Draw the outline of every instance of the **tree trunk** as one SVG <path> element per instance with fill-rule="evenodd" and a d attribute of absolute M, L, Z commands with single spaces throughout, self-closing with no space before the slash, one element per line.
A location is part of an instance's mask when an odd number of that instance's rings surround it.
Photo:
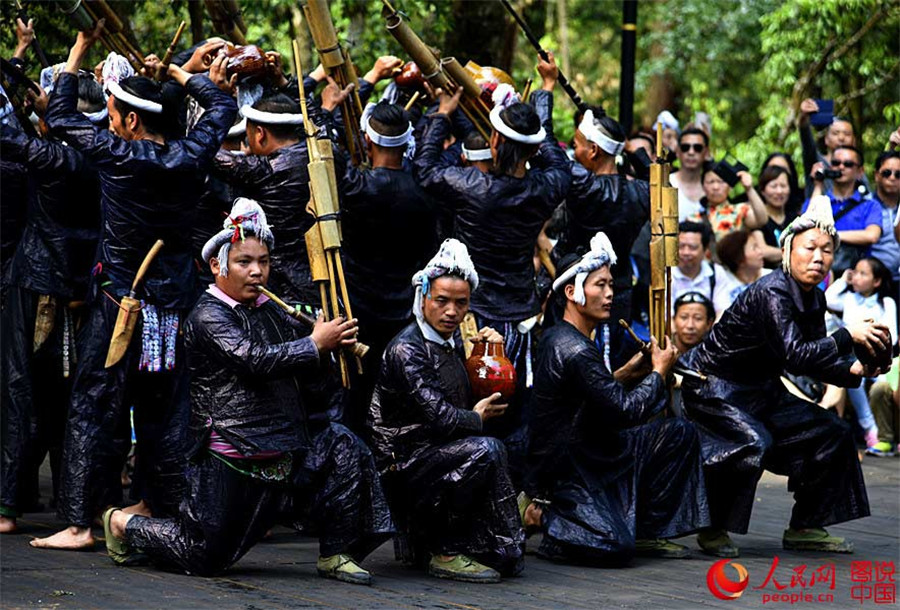
<path fill-rule="evenodd" d="M 463 65 L 470 59 L 483 66 L 492 66 L 510 72 L 518 33 L 515 25 L 500 2 L 472 2 L 464 0 L 454 0 L 452 11 L 453 27 L 447 32 L 441 51 L 443 56 L 456 56 Z M 535 28 L 536 35 L 541 36 L 544 30 L 543 21 L 546 14 L 544 1 L 532 3 L 526 10 L 519 9 L 528 22 L 539 14 L 540 24 L 540 32 Z M 437 44 L 438 41 L 429 41 L 426 35 L 423 39 L 429 44 Z"/>
<path fill-rule="evenodd" d="M 192 41 L 192 45 L 196 45 L 205 39 L 203 22 L 205 14 L 205 10 L 201 0 L 188 0 L 188 7 L 190 22 L 190 26 Z"/>

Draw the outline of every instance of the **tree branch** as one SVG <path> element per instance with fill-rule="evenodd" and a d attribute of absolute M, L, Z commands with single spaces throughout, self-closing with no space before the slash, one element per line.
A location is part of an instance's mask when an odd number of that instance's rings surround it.
<path fill-rule="evenodd" d="M 834 99 L 834 105 L 837 107 L 847 103 L 852 100 L 865 95 L 874 91 L 897 77 L 896 70 L 900 65 L 900 60 L 896 60 L 892 66 L 879 77 L 872 80 L 865 86 L 840 96 Z"/>

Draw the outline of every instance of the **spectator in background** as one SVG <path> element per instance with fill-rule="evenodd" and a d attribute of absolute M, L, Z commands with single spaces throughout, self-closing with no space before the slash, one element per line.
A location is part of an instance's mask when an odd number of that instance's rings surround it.
<path fill-rule="evenodd" d="M 674 343 L 680 353 L 684 353 L 699 343 L 706 335 L 712 326 L 716 316 L 713 304 L 706 296 L 698 292 L 687 292 L 680 295 L 674 302 L 673 333 Z"/>
<path fill-rule="evenodd" d="M 823 194 L 831 200 L 832 211 L 840 242 L 835 254 L 833 273 L 837 277 L 845 270 L 853 267 L 857 260 L 868 254 L 870 247 L 878 241 L 881 235 L 882 217 L 880 206 L 873 200 L 866 198 L 862 191 L 857 188 L 857 182 L 863 174 L 863 155 L 860 150 L 850 145 L 836 147 L 832 154 L 831 167 L 841 172 L 840 176 L 834 178 L 832 188 L 826 189 L 823 173 L 824 165 L 820 163 L 814 164 L 810 175 L 814 184 L 813 196 Z M 803 208 L 804 213 L 809 205 L 808 199 Z"/>
<path fill-rule="evenodd" d="M 790 195 L 787 208 L 788 212 L 794 216 L 798 215 L 801 208 L 806 198 L 804 189 L 799 186 L 799 178 L 794 161 L 791 156 L 783 152 L 772 152 L 764 161 L 762 165 L 762 171 L 772 166 L 782 167 L 789 172 L 788 180 L 790 187 Z M 760 192 L 762 187 L 759 185 Z"/>
<path fill-rule="evenodd" d="M 779 244 L 780 235 L 790 222 L 796 217 L 797 213 L 790 205 L 791 188 L 789 171 L 780 165 L 774 164 L 765 168 L 760 175 L 758 191 L 764 202 L 768 218 L 766 224 L 761 227 L 758 233 L 762 240 L 761 246 L 765 263 L 767 268 L 776 268 L 781 264 L 782 254 Z"/>
<path fill-rule="evenodd" d="M 834 151 L 840 147 L 856 145 L 855 130 L 850 120 L 844 117 L 835 116 L 830 125 L 826 128 L 823 138 L 825 153 L 821 153 L 817 147 L 810 123 L 810 115 L 819 111 L 819 105 L 812 99 L 806 99 L 801 103 L 799 120 L 798 124 L 803 153 L 804 170 L 808 176 L 816 163 L 821 163 L 827 168 L 831 162 Z M 813 183 L 808 181 L 806 187 L 806 193 L 808 197 L 812 196 Z M 825 181 L 824 190 L 828 190 L 832 186 L 830 179 Z M 868 184 L 863 174 L 861 179 L 868 191 Z"/>
<path fill-rule="evenodd" d="M 737 172 L 737 176 L 744 187 L 748 198 L 748 203 L 732 203 L 728 198 L 732 188 L 726 180 L 728 174 L 735 175 L 731 168 L 722 162 L 703 165 L 702 186 L 705 195 L 700 204 L 705 207 L 708 221 L 717 240 L 733 231 L 757 229 L 765 225 L 768 217 L 764 203 L 753 186 L 752 176 L 746 171 Z"/>
<path fill-rule="evenodd" d="M 636 132 L 629 137 L 625 146 L 625 151 L 630 154 L 635 154 L 638 149 L 644 149 L 652 162 L 656 160 L 656 146 L 655 139 L 652 135 L 645 132 Z"/>
<path fill-rule="evenodd" d="M 679 209 L 679 223 L 690 217 L 698 216 L 703 210 L 700 201 L 704 195 L 702 184 L 703 165 L 709 151 L 709 137 L 705 132 L 697 128 L 687 128 L 680 134 L 676 151 L 679 162 L 679 170 L 670 176 L 670 182 L 672 186 L 678 189 Z"/>
<path fill-rule="evenodd" d="M 875 192 L 871 194 L 870 198 L 879 204 L 882 217 L 882 231 L 881 236 L 871 249 L 871 255 L 877 258 L 888 268 L 893 284 L 892 288 L 895 295 L 900 284 L 900 245 L 893 229 L 897 221 L 898 211 L 898 201 L 900 201 L 900 154 L 896 151 L 887 151 L 880 154 L 875 161 Z"/>
<path fill-rule="evenodd" d="M 845 271 L 842 277 L 831 284 L 825 294 L 829 310 L 843 315 L 838 326 L 844 327 L 872 320 L 889 328 L 893 344 L 897 342 L 897 308 L 895 300 L 888 295 L 890 276 L 888 270 L 877 258 L 865 257 L 856 262 L 854 269 Z M 860 386 L 846 389 L 848 398 L 855 410 L 858 422 L 863 431 L 867 449 L 875 447 L 878 443 L 878 429 L 869 402 L 864 381 Z"/>
<path fill-rule="evenodd" d="M 764 268 L 762 250 L 756 238 L 751 234 L 745 231 L 736 231 L 724 236 L 717 244 L 717 254 L 720 261 L 727 269 L 726 281 L 722 289 L 728 300 L 726 308 L 752 283 L 768 274 L 772 270 Z"/>
<path fill-rule="evenodd" d="M 679 223 L 678 248 L 678 266 L 672 269 L 672 282 L 673 300 L 688 292 L 699 292 L 711 300 L 718 315 L 731 304 L 725 289 L 728 283 L 727 274 L 724 268 L 707 260 L 711 237 L 711 230 L 704 224 L 687 221 Z"/>
<path fill-rule="evenodd" d="M 870 405 L 878 428 L 878 443 L 873 447 L 867 448 L 866 454 L 881 457 L 896 455 L 900 420 L 900 386 L 898 386 L 898 370 L 900 363 L 897 358 L 894 358 L 891 371 L 886 375 L 884 381 L 877 381 L 871 388 L 869 394 Z"/>

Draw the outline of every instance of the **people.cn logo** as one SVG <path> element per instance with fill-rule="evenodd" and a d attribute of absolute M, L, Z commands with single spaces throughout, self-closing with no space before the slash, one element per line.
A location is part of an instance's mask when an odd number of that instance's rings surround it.
<path fill-rule="evenodd" d="M 719 599 L 728 601 L 738 599 L 747 587 L 749 583 L 748 573 L 745 567 L 738 563 L 731 563 L 731 567 L 737 572 L 737 580 L 732 580 L 725 574 L 725 568 L 729 563 L 730 559 L 722 559 L 711 566 L 707 575 L 707 582 L 710 592 Z"/>

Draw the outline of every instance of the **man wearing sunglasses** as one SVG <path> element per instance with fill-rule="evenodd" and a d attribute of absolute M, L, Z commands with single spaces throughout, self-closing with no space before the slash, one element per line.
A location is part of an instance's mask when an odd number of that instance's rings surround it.
<path fill-rule="evenodd" d="M 895 150 L 882 152 L 875 161 L 875 192 L 869 196 L 879 205 L 882 217 L 882 233 L 880 239 L 872 246 L 871 255 L 882 261 L 891 273 L 895 289 L 900 285 L 900 243 L 894 233 L 894 227 L 897 223 L 898 211 L 898 200 L 900 200 L 900 152 Z"/>
<path fill-rule="evenodd" d="M 811 114 L 820 112 L 819 104 L 812 98 L 802 101 L 800 108 L 799 125 L 803 155 L 804 170 L 809 174 L 814 164 L 821 161 L 827 168 L 832 160 L 832 155 L 837 148 L 845 146 L 855 146 L 857 142 L 853 124 L 847 117 L 833 116 L 823 135 L 823 143 L 825 147 L 824 155 L 817 148 L 815 137 L 810 122 Z M 811 180 L 806 187 L 806 196 L 812 196 L 813 183 Z M 826 178 L 824 182 L 824 191 L 832 187 L 831 179 Z M 860 178 L 868 191 L 869 185 L 864 175 Z"/>
<path fill-rule="evenodd" d="M 815 184 L 812 197 L 823 194 L 830 198 L 835 224 L 841 243 L 835 254 L 833 271 L 837 277 L 845 270 L 853 267 L 856 261 L 863 256 L 867 255 L 871 246 L 879 240 L 882 230 L 881 206 L 864 195 L 865 189 L 857 187 L 863 173 L 863 153 L 858 149 L 849 145 L 837 147 L 832 154 L 830 163 L 831 169 L 840 171 L 840 175 L 834 177 L 832 188 L 825 188 L 823 171 L 826 167 L 821 163 L 814 163 L 810 177 Z M 803 207 L 804 213 L 810 204 L 808 199 Z"/>
<path fill-rule="evenodd" d="M 672 186 L 678 189 L 679 205 L 679 222 L 694 216 L 699 216 L 702 209 L 700 201 L 704 194 L 702 186 L 702 172 L 703 164 L 708 155 L 709 145 L 709 137 L 705 132 L 695 127 L 689 127 L 682 132 L 679 137 L 679 145 L 676 151 L 679 161 L 679 170 L 670 176 L 670 182 Z"/>

